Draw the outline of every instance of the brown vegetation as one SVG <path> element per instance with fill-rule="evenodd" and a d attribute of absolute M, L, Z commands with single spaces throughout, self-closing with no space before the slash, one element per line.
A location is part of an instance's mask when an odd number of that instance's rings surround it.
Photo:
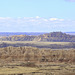
<path fill-rule="evenodd" d="M 66 50 L 63 49 L 59 50 L 45 49 L 41 49 L 34 47 L 15 47 L 9 46 L 11 47 L 0 48 L 0 75 L 74 75 L 75 73 L 75 49 L 69 49 L 71 50 L 66 49 Z"/>
<path fill-rule="evenodd" d="M 75 63 L 75 49 L 65 50 L 56 50 L 46 49 L 48 50 L 44 49 L 40 49 L 33 47 L 13 47 L 9 46 L 11 47 L 0 48 L 0 62 L 5 61 L 10 62 L 14 61 L 12 62 L 17 61 L 27 61 L 42 62 L 64 62 Z"/>

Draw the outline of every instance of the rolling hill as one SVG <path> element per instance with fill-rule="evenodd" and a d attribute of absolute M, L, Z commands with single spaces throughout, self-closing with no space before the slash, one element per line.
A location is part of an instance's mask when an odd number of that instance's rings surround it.
<path fill-rule="evenodd" d="M 65 33 L 59 32 L 50 32 L 52 33 L 48 33 L 36 36 L 30 35 L 15 35 L 6 37 L 2 37 L 1 36 L 0 41 L 38 41 L 51 42 L 75 42 L 75 35 L 70 35 Z"/>

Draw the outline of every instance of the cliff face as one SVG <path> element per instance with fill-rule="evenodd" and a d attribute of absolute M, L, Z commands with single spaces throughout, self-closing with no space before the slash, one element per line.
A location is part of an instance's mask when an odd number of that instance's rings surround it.
<path fill-rule="evenodd" d="M 60 32 L 54 32 L 45 34 L 37 36 L 21 35 L 17 35 L 6 37 L 4 37 L 0 38 L 0 40 L 5 41 L 46 41 L 50 42 L 48 41 L 57 42 L 75 42 L 75 36 L 74 35 L 70 35 Z"/>
<path fill-rule="evenodd" d="M 69 50 L 50 50 L 40 49 L 33 47 L 7 47 L 3 48 L 0 48 L 0 62 L 6 61 L 4 62 L 8 61 L 6 62 L 10 62 L 14 61 L 12 62 L 17 61 L 34 61 L 38 62 L 36 61 L 43 62 L 74 62 L 75 64 L 75 49 Z"/>

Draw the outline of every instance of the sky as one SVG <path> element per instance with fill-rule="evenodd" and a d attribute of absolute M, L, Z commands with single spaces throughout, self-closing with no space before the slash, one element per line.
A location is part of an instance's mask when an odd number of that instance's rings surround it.
<path fill-rule="evenodd" d="M 0 0 L 0 32 L 51 32 L 55 31 L 70 32 L 75 32 L 75 0 Z"/>

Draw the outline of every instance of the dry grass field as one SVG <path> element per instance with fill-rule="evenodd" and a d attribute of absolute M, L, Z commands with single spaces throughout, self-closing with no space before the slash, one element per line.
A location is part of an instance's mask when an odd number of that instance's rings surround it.
<path fill-rule="evenodd" d="M 75 75 L 75 49 L 66 49 L 68 50 L 60 49 L 61 50 L 57 49 L 56 50 L 54 49 L 39 48 L 33 47 L 26 47 L 28 46 L 20 47 L 14 47 L 8 46 L 10 47 L 6 47 L 0 48 L 0 75 Z M 33 41 L 35 42 L 29 41 L 31 42 L 27 41 L 20 42 L 20 41 L 15 42 L 5 41 L 3 42 L 12 44 L 19 43 L 33 43 L 41 45 L 56 44 L 61 44 L 65 45 L 70 43 L 68 42 L 37 42 Z"/>
<path fill-rule="evenodd" d="M 33 47 L 8 47 L 4 48 L 0 48 L 0 75 L 75 75 L 75 49 L 67 50 L 53 50 L 49 49 L 49 50 L 44 49 L 40 49 Z"/>
<path fill-rule="evenodd" d="M 75 75 L 75 65 L 74 64 L 60 63 L 39 63 L 41 64 L 37 63 L 35 67 L 31 67 L 21 66 L 17 65 L 19 66 L 14 65 L 16 66 L 12 65 L 0 67 L 0 75 Z"/>
<path fill-rule="evenodd" d="M 21 74 L 28 73 L 35 72 L 39 69 L 36 68 L 26 67 L 17 66 L 19 67 L 15 66 L 11 67 L 12 66 L 8 67 L 7 67 L 3 66 L 5 67 L 0 67 L 0 75 L 7 75 L 11 74 L 9 75 L 14 74 Z"/>
<path fill-rule="evenodd" d="M 16 47 L 28 46 L 40 48 L 46 48 L 57 49 L 70 48 L 75 48 L 74 44 L 75 46 L 75 42 L 46 42 L 32 41 L 1 41 L 0 44 L 0 48 L 5 47 L 11 46 Z"/>
<path fill-rule="evenodd" d="M 63 45 L 71 43 L 69 42 L 45 42 L 33 41 L 2 41 L 2 42 L 10 44 L 22 43 L 26 44 L 27 43 L 31 44 L 44 45 L 55 44 L 59 44 Z"/>

